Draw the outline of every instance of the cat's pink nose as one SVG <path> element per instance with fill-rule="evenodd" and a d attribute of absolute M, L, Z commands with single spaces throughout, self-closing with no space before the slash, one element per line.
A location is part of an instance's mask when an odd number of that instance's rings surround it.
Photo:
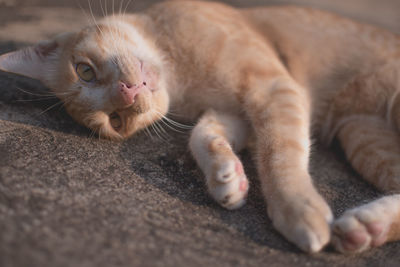
<path fill-rule="evenodd" d="M 118 85 L 118 95 L 120 99 L 121 104 L 125 106 L 126 105 L 130 105 L 134 103 L 135 97 L 138 94 L 141 87 L 134 84 L 127 83 L 120 81 Z"/>

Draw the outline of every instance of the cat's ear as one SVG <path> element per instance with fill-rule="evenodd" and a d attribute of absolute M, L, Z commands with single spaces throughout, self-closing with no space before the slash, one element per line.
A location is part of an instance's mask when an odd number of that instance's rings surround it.
<path fill-rule="evenodd" d="M 71 34 L 67 33 L 58 36 L 52 40 L 47 41 L 43 41 L 33 46 L 5 54 L 0 56 L 0 70 L 18 74 L 40 80 L 45 83 L 47 74 L 48 76 L 48 72 L 52 67 L 52 65 L 56 64 L 62 52 L 62 47 L 69 38 Z"/>

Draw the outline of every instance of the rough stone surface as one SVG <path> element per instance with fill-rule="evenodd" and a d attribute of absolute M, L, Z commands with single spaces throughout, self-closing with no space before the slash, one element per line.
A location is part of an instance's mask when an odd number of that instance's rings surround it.
<path fill-rule="evenodd" d="M 186 147 L 188 134 L 177 134 L 170 130 L 162 139 L 153 134 L 153 139 L 143 133 L 123 143 L 100 140 L 84 128 L 73 122 L 56 99 L 48 97 L 48 91 L 38 81 L 0 72 L 0 266 L 213 266 L 398 266 L 400 259 L 400 243 L 391 243 L 356 256 L 344 256 L 335 252 L 329 247 L 322 252 L 314 255 L 303 254 L 275 231 L 266 215 L 266 207 L 262 199 L 250 155 L 246 151 L 241 155 L 251 182 L 250 197 L 246 206 L 237 211 L 228 211 L 219 207 L 207 196 L 202 176 Z M 0 54 L 51 36 L 58 32 L 79 28 L 88 18 L 80 9 L 79 4 L 87 13 L 89 1 L 11 0 L 0 0 Z M 379 193 L 359 178 L 347 163 L 339 149 L 328 150 L 316 144 L 310 166 L 316 184 L 333 209 L 336 216 L 340 215 L 344 210 L 377 197 Z M 235 0 L 230 3 L 241 6 L 248 6 L 260 4 L 293 3 L 308 4 L 331 10 L 385 27 L 393 31 L 400 32 L 399 2 L 395 0 L 376 1 L 368 0 L 342 1 L 316 0 L 278 1 Z M 129 10 L 141 10 L 154 1 L 135 1 L 130 4 Z M 101 15 L 100 1 L 92 2 L 95 15 Z M 111 1 L 107 1 L 107 10 L 111 10 Z"/>

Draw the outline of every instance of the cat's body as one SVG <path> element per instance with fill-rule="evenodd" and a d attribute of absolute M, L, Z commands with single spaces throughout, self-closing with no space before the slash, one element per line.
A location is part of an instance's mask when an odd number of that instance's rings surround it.
<path fill-rule="evenodd" d="M 209 193 L 223 206 L 232 210 L 243 205 L 248 189 L 248 183 L 241 164 L 235 153 L 252 142 L 263 191 L 274 226 L 288 239 L 307 252 L 319 251 L 330 239 L 332 215 L 329 208 L 313 187 L 308 171 L 308 163 L 311 129 L 327 144 L 335 137 L 339 140 L 350 162 L 357 171 L 383 191 L 400 191 L 400 144 L 399 139 L 400 113 L 400 38 L 394 34 L 316 10 L 292 7 L 278 7 L 237 10 L 221 4 L 186 1 L 172 1 L 156 5 L 141 14 L 109 17 L 77 34 L 67 34 L 27 50 L 0 57 L 0 69 L 30 76 L 41 80 L 66 102 L 65 107 L 75 119 L 106 137 L 117 139 L 128 137 L 162 117 L 169 111 L 182 121 L 199 121 L 192 132 L 189 145 L 197 162 L 205 174 Z M 400 238 L 400 196 L 392 195 L 347 212 L 333 224 L 333 240 L 336 247 L 343 252 L 356 252 Z"/>

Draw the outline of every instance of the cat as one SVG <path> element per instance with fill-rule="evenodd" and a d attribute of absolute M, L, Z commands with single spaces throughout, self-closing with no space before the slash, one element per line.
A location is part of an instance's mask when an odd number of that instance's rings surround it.
<path fill-rule="evenodd" d="M 24 49 L 0 56 L 0 69 L 41 80 L 64 102 L 66 110 L 78 122 L 97 132 L 100 136 L 115 140 L 121 140 L 163 118 L 172 110 L 184 122 L 197 121 L 189 140 L 190 150 L 205 176 L 208 192 L 220 205 L 228 209 L 236 209 L 245 204 L 249 184 L 237 152 L 248 146 L 253 152 L 268 214 L 278 232 L 307 253 L 319 252 L 329 241 L 342 253 L 355 253 L 400 239 L 400 195 L 394 194 L 400 190 L 400 38 L 395 34 L 315 9 L 287 6 L 261 7 L 246 9 L 237 9 L 220 3 L 193 1 L 169 1 L 159 3 L 140 13 L 109 16 L 75 33 L 63 33 L 52 39 Z M 311 134 L 329 146 L 334 138 L 339 141 L 349 162 L 366 180 L 389 195 L 362 206 L 351 209 L 335 220 L 328 205 L 313 185 L 308 169 Z"/>

